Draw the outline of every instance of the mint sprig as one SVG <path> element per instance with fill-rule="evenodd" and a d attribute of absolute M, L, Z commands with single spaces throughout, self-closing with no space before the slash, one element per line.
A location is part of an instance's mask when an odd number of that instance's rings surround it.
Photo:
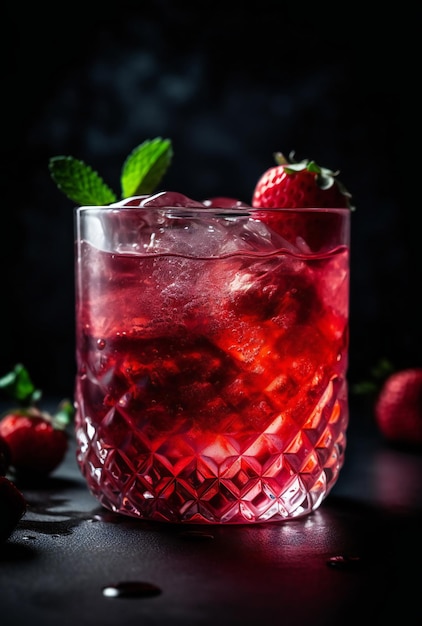
<path fill-rule="evenodd" d="M 154 139 L 148 139 L 133 149 L 124 162 L 121 173 L 121 200 L 136 195 L 151 194 L 161 181 L 171 162 L 173 155 L 171 140 L 158 137 Z M 111 188 L 107 185 L 99 174 L 83 161 L 70 156 L 56 156 L 49 159 L 49 169 L 51 177 L 59 189 L 70 199 L 80 205 L 91 205 L 96 206 L 107 205 L 117 201 L 117 196 Z"/>

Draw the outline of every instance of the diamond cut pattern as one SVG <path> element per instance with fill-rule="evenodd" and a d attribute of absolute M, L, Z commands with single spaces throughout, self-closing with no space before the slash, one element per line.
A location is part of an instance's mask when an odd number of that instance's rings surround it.
<path fill-rule="evenodd" d="M 285 414 L 278 415 L 262 434 L 249 432 L 240 444 L 235 432 L 220 432 L 211 439 L 209 431 L 203 435 L 198 428 L 194 431 L 150 436 L 146 428 L 141 431 L 132 422 L 125 407 L 113 406 L 98 426 L 80 412 L 76 416 L 77 459 L 91 491 L 106 508 L 135 517 L 169 522 L 214 523 L 237 523 L 286 520 L 304 515 L 317 508 L 333 486 L 343 463 L 348 419 L 345 387 L 328 383 L 312 414 L 301 428 Z"/>

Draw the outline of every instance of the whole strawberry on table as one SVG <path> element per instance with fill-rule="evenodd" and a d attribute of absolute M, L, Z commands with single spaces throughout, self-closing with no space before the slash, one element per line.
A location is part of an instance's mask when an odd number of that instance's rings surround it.
<path fill-rule="evenodd" d="M 379 432 L 387 443 L 397 446 L 409 448 L 418 451 L 422 451 L 422 367 L 412 366 L 397 370 L 388 359 L 380 359 L 378 363 L 372 368 L 368 380 L 357 383 L 351 388 L 354 394 L 368 398 L 370 401 L 374 420 Z"/>
<path fill-rule="evenodd" d="M 14 405 L 6 410 L 0 420 L 0 436 L 10 449 L 10 468 L 15 475 L 37 477 L 44 477 L 51 473 L 63 460 L 68 448 L 68 433 L 66 429 L 73 415 L 73 406 L 70 401 L 64 400 L 59 406 L 56 413 L 52 414 L 39 408 L 39 403 L 42 393 L 33 384 L 28 372 L 23 365 L 17 364 L 13 370 L 0 379 L 0 391 L 11 398 Z"/>
<path fill-rule="evenodd" d="M 422 368 L 411 367 L 406 369 L 393 372 L 385 381 L 377 397 L 374 409 L 376 421 L 381 432 L 388 441 L 395 443 L 411 446 L 422 450 Z"/>
<path fill-rule="evenodd" d="M 63 461 L 68 448 L 68 434 L 66 429 L 73 415 L 73 405 L 68 401 L 63 401 L 54 415 L 37 408 L 42 394 L 34 385 L 24 365 L 18 364 L 13 370 L 0 379 L 0 397 L 10 398 L 14 405 L 5 410 L 0 420 L 0 540 L 7 539 L 27 509 L 26 502 L 21 490 L 16 486 L 15 481 L 31 479 L 32 482 L 43 480 Z"/>

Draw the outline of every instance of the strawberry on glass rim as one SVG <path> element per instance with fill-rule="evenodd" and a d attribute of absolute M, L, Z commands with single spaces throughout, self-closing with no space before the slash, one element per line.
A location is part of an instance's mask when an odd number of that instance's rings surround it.
<path fill-rule="evenodd" d="M 278 151 L 274 156 L 276 164 L 264 172 L 255 186 L 252 197 L 252 206 L 257 209 L 254 215 L 290 242 L 301 247 L 304 240 L 310 249 L 318 251 L 330 246 L 330 232 L 335 233 L 339 221 L 335 212 L 329 214 L 324 224 L 324 232 L 321 231 L 321 221 L 313 213 L 315 209 L 346 209 L 353 210 L 351 203 L 351 195 L 337 177 L 339 172 L 320 166 L 312 160 L 295 161 L 293 151 L 288 158 Z M 302 220 L 297 213 L 296 209 L 303 210 Z M 300 241 L 297 240 L 300 232 Z"/>
<path fill-rule="evenodd" d="M 351 195 L 337 178 L 339 173 L 318 165 L 315 161 L 306 159 L 298 162 L 294 160 L 294 152 L 290 153 L 288 160 L 280 151 L 274 154 L 276 165 L 268 169 L 259 179 L 255 187 L 252 198 L 252 206 L 260 208 L 352 208 L 350 203 Z"/>

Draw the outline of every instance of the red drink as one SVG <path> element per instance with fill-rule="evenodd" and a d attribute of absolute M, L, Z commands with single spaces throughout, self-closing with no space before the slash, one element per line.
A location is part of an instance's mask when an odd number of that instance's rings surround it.
<path fill-rule="evenodd" d="M 346 379 L 348 338 L 349 254 L 349 211 L 345 209 L 281 211 L 212 209 L 102 208 L 78 209 L 77 272 L 77 337 L 76 426 L 78 463 L 92 493 L 108 509 L 138 518 L 170 522 L 235 523 L 278 521 L 301 516 L 317 508 L 336 482 L 344 457 L 348 416 Z"/>

